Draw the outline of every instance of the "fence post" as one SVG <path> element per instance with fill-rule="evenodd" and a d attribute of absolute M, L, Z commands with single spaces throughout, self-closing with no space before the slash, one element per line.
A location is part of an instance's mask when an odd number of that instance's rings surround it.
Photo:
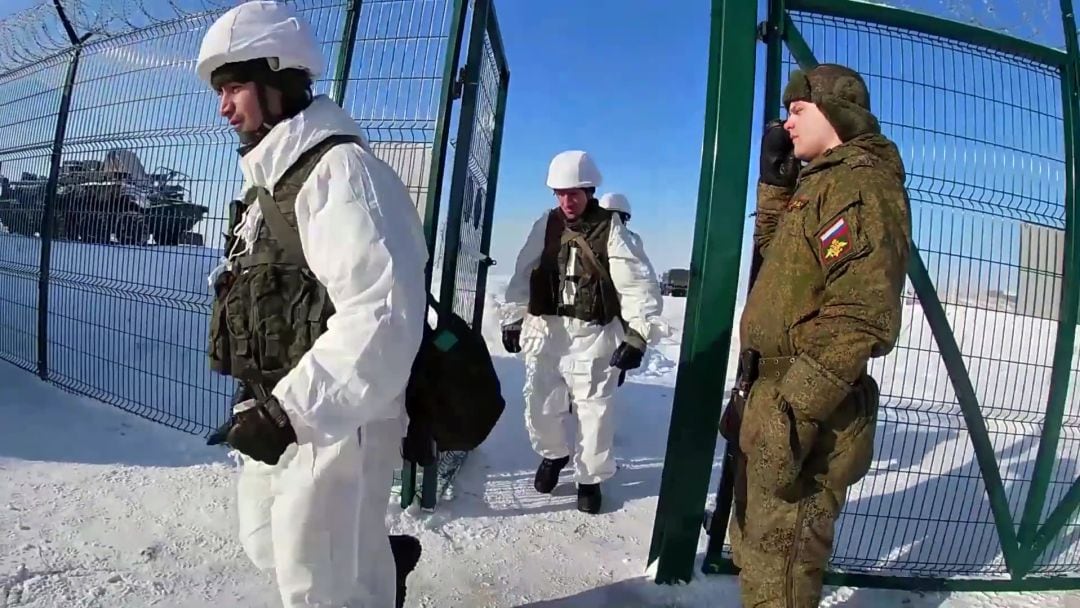
<path fill-rule="evenodd" d="M 1060 4 L 1068 58 L 1061 70 L 1061 85 L 1063 100 L 1065 168 L 1065 226 L 1062 286 L 1059 307 L 1059 320 L 1046 410 L 1032 479 L 1019 529 L 1019 542 L 1022 548 L 1021 566 L 1017 574 L 1026 575 L 1042 551 L 1035 543 L 1055 462 L 1070 381 L 1078 311 L 1080 304 L 1080 278 L 1076 275 L 1080 267 L 1080 240 L 1076 239 L 1077 202 L 1077 130 L 1080 107 L 1078 96 L 1078 61 L 1080 57 L 1072 0 L 1060 0 Z"/>
<path fill-rule="evenodd" d="M 451 119 L 457 81 L 456 73 L 464 31 L 465 22 L 464 18 L 468 7 L 465 0 L 454 0 L 453 11 L 448 38 L 441 82 L 440 111 L 436 124 L 431 157 L 431 171 L 429 175 L 426 201 L 423 210 L 423 223 L 429 259 L 425 269 L 425 287 L 430 291 L 436 254 L 440 203 Z M 414 501 L 416 492 L 416 463 L 403 461 L 402 474 L 401 507 L 406 508 Z M 429 467 L 428 472 L 434 475 L 435 467 Z"/>
<path fill-rule="evenodd" d="M 72 45 L 73 51 L 66 74 L 62 92 L 51 154 L 49 175 L 46 185 L 40 232 L 41 242 L 39 269 L 38 314 L 38 374 L 41 379 L 48 380 L 49 376 L 48 345 L 48 317 L 52 238 L 55 224 L 55 212 L 60 166 L 72 94 L 83 44 L 92 34 L 87 34 L 80 38 L 76 34 L 61 5 L 59 0 L 53 0 L 55 8 L 63 24 Z"/>
<path fill-rule="evenodd" d="M 329 96 L 340 106 L 344 107 L 347 84 L 355 48 L 356 38 L 363 0 L 349 0 L 346 9 L 341 37 L 337 63 L 331 91 Z"/>
<path fill-rule="evenodd" d="M 691 579 L 718 432 L 731 341 L 742 244 L 754 94 L 757 4 L 743 0 L 712 0 L 711 28 L 705 123 L 697 212 L 685 327 L 649 559 L 649 563 L 657 562 L 656 583 L 687 582 Z"/>
<path fill-rule="evenodd" d="M 723 572 L 722 553 L 734 497 L 735 473 L 738 462 L 737 448 L 728 442 L 724 449 L 724 455 L 721 466 L 721 477 L 717 487 L 716 507 L 708 525 L 709 540 L 701 568 L 703 573 L 714 574 Z M 766 57 L 764 111 L 764 122 L 779 118 L 781 99 L 781 69 L 786 9 L 784 0 L 768 0 L 766 21 L 759 25 L 758 36 L 766 45 Z M 747 292 L 752 288 L 763 260 L 756 243 L 752 248 Z M 741 368 L 735 373 L 742 374 Z"/>
<path fill-rule="evenodd" d="M 438 231 L 440 204 L 449 138 L 450 127 L 454 101 L 459 97 L 457 90 L 457 70 L 465 26 L 465 17 L 468 7 L 465 0 L 454 0 L 453 14 L 447 43 L 445 59 L 441 82 L 440 113 L 437 119 L 432 151 L 432 165 L 428 181 L 427 196 L 423 217 L 426 242 L 431 255 L 427 267 L 427 281 L 429 288 L 432 279 Z"/>

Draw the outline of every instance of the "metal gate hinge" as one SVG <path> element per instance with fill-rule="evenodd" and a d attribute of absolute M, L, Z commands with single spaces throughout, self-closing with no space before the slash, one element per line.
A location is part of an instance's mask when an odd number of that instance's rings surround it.
<path fill-rule="evenodd" d="M 466 77 L 466 66 L 460 67 L 456 78 L 452 86 L 452 93 L 451 98 L 455 100 L 461 98 L 462 95 Z"/>
<path fill-rule="evenodd" d="M 756 36 L 759 41 L 767 43 L 769 42 L 772 36 L 778 34 L 778 28 L 772 28 L 771 30 L 767 21 L 761 21 L 756 28 Z"/>

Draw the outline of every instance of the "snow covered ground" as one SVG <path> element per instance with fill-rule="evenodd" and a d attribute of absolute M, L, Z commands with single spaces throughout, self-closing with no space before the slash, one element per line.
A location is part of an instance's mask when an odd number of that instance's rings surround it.
<path fill-rule="evenodd" d="M 237 606 L 256 608 L 277 606 L 271 578 L 251 568 L 234 540 L 233 463 L 222 451 L 203 446 L 201 438 L 165 428 L 109 406 L 63 392 L 10 365 L 0 363 L 0 608 L 111 608 Z M 530 486 L 537 459 L 529 449 L 522 416 L 523 366 L 520 359 L 503 356 L 492 312 L 505 280 L 492 278 L 486 330 L 505 388 L 509 408 L 488 442 L 470 456 L 457 478 L 454 497 L 429 514 L 388 503 L 387 522 L 396 531 L 417 534 L 426 552 L 409 585 L 409 606 L 430 608 L 473 607 L 553 608 L 646 606 L 732 608 L 739 605 L 736 581 L 729 577 L 701 578 L 688 586 L 664 587 L 651 584 L 644 571 L 656 504 L 679 348 L 678 338 L 665 341 L 619 392 L 620 423 L 616 438 L 620 472 L 605 488 L 605 513 L 590 517 L 575 511 L 572 483 L 563 483 L 552 496 L 538 496 Z M 838 589 L 830 591 L 826 606 L 935 608 L 1080 607 L 1080 594 L 934 594 Z M 905 471 L 920 486 L 919 468 L 934 468 L 934 454 L 967 438 L 960 432 L 924 441 L 923 462 L 898 461 L 886 446 L 876 465 L 878 477 Z M 872 502 L 890 490 L 876 488 L 872 479 L 854 499 L 865 510 L 883 505 Z M 679 335 L 686 300 L 667 299 L 667 316 Z M 928 551 L 926 558 L 943 557 L 932 541 L 901 546 L 900 552 Z M 938 501 L 907 495 L 931 517 Z M 941 530 L 929 528 L 920 532 L 921 540 L 935 539 Z M 911 452 L 906 440 L 888 445 Z M 996 547 L 987 547 L 984 558 L 995 559 Z M 1001 457 L 1019 460 L 1026 449 Z"/>

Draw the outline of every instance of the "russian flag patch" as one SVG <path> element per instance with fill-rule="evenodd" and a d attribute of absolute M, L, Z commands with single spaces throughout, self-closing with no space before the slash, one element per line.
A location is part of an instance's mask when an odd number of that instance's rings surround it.
<path fill-rule="evenodd" d="M 851 236 L 847 222 L 841 217 L 823 231 L 819 237 L 820 243 L 820 252 L 823 262 L 830 264 L 839 260 L 843 255 L 851 250 Z"/>

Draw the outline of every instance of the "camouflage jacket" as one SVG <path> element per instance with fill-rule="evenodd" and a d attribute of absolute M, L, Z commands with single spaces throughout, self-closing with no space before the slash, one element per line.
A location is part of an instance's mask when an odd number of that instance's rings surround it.
<path fill-rule="evenodd" d="M 759 183 L 755 238 L 764 260 L 747 301 L 740 326 L 742 347 L 756 349 L 762 357 L 793 357 L 793 362 L 779 382 L 779 394 L 805 419 L 824 420 L 839 405 L 865 373 L 869 358 L 888 354 L 896 344 L 901 322 L 901 297 L 909 255 L 910 205 L 904 185 L 904 168 L 896 146 L 882 135 L 863 135 L 828 151 L 802 169 L 794 192 Z"/>

